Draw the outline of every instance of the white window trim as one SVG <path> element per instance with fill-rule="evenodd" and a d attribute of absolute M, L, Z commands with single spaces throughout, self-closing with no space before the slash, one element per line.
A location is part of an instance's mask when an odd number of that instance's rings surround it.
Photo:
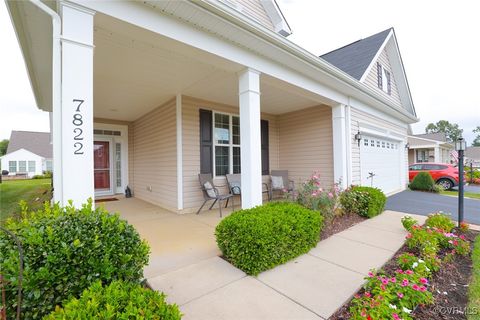
<path fill-rule="evenodd" d="M 241 152 L 241 144 L 233 144 L 233 122 L 232 117 L 238 117 L 240 126 L 241 126 L 240 120 L 240 116 L 237 114 L 219 111 L 214 111 L 213 109 L 212 113 L 213 143 L 212 153 L 213 165 L 213 177 L 216 178 L 226 177 L 223 175 L 218 175 L 217 177 L 216 170 L 216 159 L 215 152 L 217 146 L 229 147 L 229 174 L 233 174 L 233 147 L 239 147 Z M 215 136 L 215 114 L 228 115 L 229 117 L 229 144 L 217 144 Z"/>
<path fill-rule="evenodd" d="M 17 173 L 18 171 L 18 165 L 17 161 L 11 160 L 9 160 L 8 163 L 8 169 L 9 173 Z M 15 170 L 13 171 L 9 168 L 11 168 L 11 165 L 9 164 L 14 163 L 15 165 Z"/>

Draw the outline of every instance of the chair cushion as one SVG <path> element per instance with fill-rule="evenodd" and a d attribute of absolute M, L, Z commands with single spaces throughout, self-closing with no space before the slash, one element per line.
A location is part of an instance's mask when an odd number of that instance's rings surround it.
<path fill-rule="evenodd" d="M 232 182 L 230 183 L 230 187 L 231 189 L 233 194 L 237 195 L 241 194 L 241 183 L 239 182 Z"/>
<path fill-rule="evenodd" d="M 278 190 L 280 189 L 284 189 L 283 177 L 281 176 L 271 176 L 272 184 L 272 189 Z"/>
<path fill-rule="evenodd" d="M 217 197 L 212 185 L 209 181 L 208 181 L 204 183 L 204 187 L 206 191 L 208 196 L 212 198 L 216 198 Z"/>

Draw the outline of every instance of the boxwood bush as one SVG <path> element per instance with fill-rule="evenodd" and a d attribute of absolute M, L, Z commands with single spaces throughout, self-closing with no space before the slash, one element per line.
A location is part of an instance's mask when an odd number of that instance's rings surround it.
<path fill-rule="evenodd" d="M 72 206 L 62 207 L 55 205 L 51 206 L 46 203 L 43 209 L 36 212 L 28 212 L 27 208 L 23 207 L 21 220 L 7 220 L 5 227 L 16 235 L 23 244 L 24 256 L 23 302 L 22 307 L 23 319 L 38 319 L 50 312 L 68 298 L 78 296 L 96 280 L 106 284 L 118 279 L 137 282 L 143 278 L 143 267 L 147 264 L 149 248 L 133 227 L 116 215 L 110 214 L 101 208 L 93 209 L 91 201 L 80 209 L 76 209 Z M 7 314 L 15 315 L 16 301 L 15 289 L 18 282 L 18 254 L 13 241 L 4 233 L 0 233 L 0 269 L 7 282 Z"/>
<path fill-rule="evenodd" d="M 415 177 L 411 183 L 409 184 L 409 188 L 412 190 L 427 191 L 431 192 L 436 190 L 435 187 L 435 183 L 433 179 L 433 178 L 429 172 L 419 172 Z"/>
<path fill-rule="evenodd" d="M 79 299 L 73 298 L 64 304 L 63 308 L 58 306 L 52 313 L 43 319 L 48 320 L 106 319 L 134 319 L 177 320 L 181 319 L 181 314 L 177 306 L 166 303 L 164 294 L 147 289 L 138 284 L 119 281 L 113 281 L 109 286 L 102 286 L 101 282 L 97 281 L 89 288 L 83 292 Z"/>
<path fill-rule="evenodd" d="M 238 268 L 251 275 L 256 275 L 263 271 L 270 269 L 309 251 L 319 241 L 320 233 L 323 223 L 323 219 L 320 213 L 303 207 L 297 204 L 288 202 L 275 202 L 249 209 L 237 211 L 221 221 L 217 227 L 215 232 L 217 243 L 225 258 Z"/>
<path fill-rule="evenodd" d="M 361 186 L 351 186 L 350 188 L 344 191 L 340 197 L 340 202 L 343 209 L 346 213 L 357 214 L 364 217 L 371 218 L 383 212 L 385 206 L 386 200 L 386 196 L 380 189 L 376 188 Z"/>

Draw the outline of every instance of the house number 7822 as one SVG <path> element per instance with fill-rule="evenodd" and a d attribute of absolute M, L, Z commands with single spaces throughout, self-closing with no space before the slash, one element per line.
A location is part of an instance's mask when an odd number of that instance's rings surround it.
<path fill-rule="evenodd" d="M 84 154 L 83 147 L 83 143 L 82 141 L 84 140 L 83 133 L 83 128 L 82 130 L 83 123 L 82 114 L 80 109 L 82 105 L 84 102 L 84 100 L 78 99 L 73 99 L 73 102 L 75 110 L 73 115 L 73 119 L 72 122 L 75 127 L 73 130 L 74 136 L 73 141 L 74 139 L 74 145 L 73 143 L 74 150 L 74 154 L 76 155 L 80 155 Z"/>

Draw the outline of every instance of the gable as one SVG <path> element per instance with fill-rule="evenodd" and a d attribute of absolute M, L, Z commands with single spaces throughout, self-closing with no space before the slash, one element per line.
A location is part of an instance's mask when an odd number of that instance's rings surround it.
<path fill-rule="evenodd" d="M 378 92 L 380 92 L 387 98 L 395 105 L 401 107 L 402 102 L 399 95 L 396 78 L 391 65 L 389 57 L 385 49 L 383 49 L 377 59 L 373 61 L 369 71 L 363 82 L 370 87 Z M 391 93 L 390 95 L 378 87 L 377 70 L 377 62 L 390 73 L 391 89 Z"/>
<path fill-rule="evenodd" d="M 275 0 L 218 0 L 240 12 L 249 18 L 257 22 L 270 30 L 285 36 L 290 35 L 291 31 Z"/>

